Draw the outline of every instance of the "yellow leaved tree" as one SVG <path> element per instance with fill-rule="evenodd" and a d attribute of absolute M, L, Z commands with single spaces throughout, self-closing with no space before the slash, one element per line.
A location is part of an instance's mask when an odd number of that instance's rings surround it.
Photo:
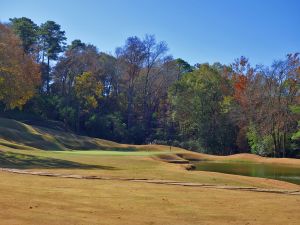
<path fill-rule="evenodd" d="M 40 72 L 39 65 L 35 63 L 31 56 L 25 54 L 20 39 L 6 26 L 0 23 L 0 102 L 4 103 L 4 104 L 7 109 L 12 109 L 18 107 L 20 108 L 35 94 L 36 88 L 40 83 Z"/>

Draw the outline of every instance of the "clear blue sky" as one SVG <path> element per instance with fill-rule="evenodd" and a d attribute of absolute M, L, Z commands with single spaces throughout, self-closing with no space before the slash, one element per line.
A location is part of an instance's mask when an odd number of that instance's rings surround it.
<path fill-rule="evenodd" d="M 39 24 L 48 20 L 53 20 L 60 24 L 65 31 L 69 42 L 75 39 L 80 39 L 85 42 L 94 44 L 103 52 L 114 53 L 115 48 L 122 45 L 127 37 L 135 35 L 141 37 L 147 34 L 155 34 L 157 39 L 167 41 L 171 54 L 175 57 L 181 57 L 192 64 L 217 61 L 228 64 L 241 55 L 248 56 L 253 64 L 263 63 L 270 64 L 272 60 L 282 58 L 289 52 L 300 52 L 300 0 L 294 0 L 191 0 L 90 0 L 0 0 L 0 22 L 7 22 L 9 18 L 26 16 Z"/>

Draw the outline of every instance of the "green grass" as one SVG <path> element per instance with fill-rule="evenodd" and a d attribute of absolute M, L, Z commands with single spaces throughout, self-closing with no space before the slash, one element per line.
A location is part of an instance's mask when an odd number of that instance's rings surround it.
<path fill-rule="evenodd" d="M 82 151 L 78 150 L 76 151 L 52 151 L 53 153 L 68 154 L 83 155 L 102 156 L 154 156 L 162 154 L 170 154 L 170 152 L 156 151 L 116 151 L 102 150 L 104 151 L 96 150 L 88 150 Z"/>
<path fill-rule="evenodd" d="M 64 168 L 73 169 L 71 168 L 82 169 L 114 169 L 113 167 L 97 165 L 91 165 L 82 163 L 78 163 L 71 161 L 54 158 L 34 155 L 17 153 L 13 152 L 0 152 L 0 163 L 1 167 L 8 168 L 31 169 L 35 169 L 56 168 L 54 169 Z"/>

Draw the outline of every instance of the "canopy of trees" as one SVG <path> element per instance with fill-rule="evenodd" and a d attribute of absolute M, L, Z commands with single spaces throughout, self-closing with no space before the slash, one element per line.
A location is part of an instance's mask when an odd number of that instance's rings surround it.
<path fill-rule="evenodd" d="M 5 106 L 5 108 L 10 108 L 10 109 L 23 106 L 36 92 L 36 88 L 40 81 L 40 76 L 39 67 L 34 61 L 30 55 L 26 55 L 22 47 L 22 43 L 18 37 L 8 28 L 0 23 L 0 100 Z"/>
<path fill-rule="evenodd" d="M 284 59 L 275 61 L 271 66 L 251 66 L 247 58 L 241 57 L 229 65 L 215 64 L 198 64 L 192 66 L 182 59 L 173 59 L 165 42 L 156 40 L 155 36 L 147 35 L 143 38 L 129 37 L 122 46 L 116 48 L 115 54 L 107 54 L 100 51 L 94 45 L 85 43 L 78 39 L 66 45 L 65 33 L 55 21 L 47 21 L 39 26 L 29 19 L 23 17 L 11 19 L 9 25 L 0 24 L 0 111 L 6 111 L 16 107 L 24 107 L 13 110 L 23 114 L 29 113 L 43 118 L 62 121 L 67 128 L 83 134 L 121 142 L 141 144 L 146 143 L 158 143 L 179 146 L 197 151 L 216 154 L 229 154 L 241 152 L 251 152 L 256 154 L 280 157 L 296 155 L 300 148 L 299 113 L 299 94 L 300 62 L 298 54 L 288 54 Z"/>

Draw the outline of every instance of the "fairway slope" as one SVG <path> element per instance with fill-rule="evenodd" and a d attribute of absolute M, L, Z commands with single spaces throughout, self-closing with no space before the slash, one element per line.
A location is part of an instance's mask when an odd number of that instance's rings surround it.
<path fill-rule="evenodd" d="M 134 179 L 148 179 L 181 182 L 187 182 L 205 184 L 266 188 L 288 189 L 292 190 L 300 188 L 297 185 L 285 182 L 268 179 L 240 176 L 213 172 L 199 171 L 187 171 L 186 169 L 191 167 L 190 161 L 197 160 L 199 161 L 204 160 L 264 160 L 268 163 L 278 160 L 283 160 L 287 163 L 292 162 L 291 165 L 300 166 L 299 160 L 287 159 L 270 159 L 248 154 L 241 154 L 230 156 L 215 156 L 192 152 L 179 148 L 160 145 L 135 145 L 119 144 L 115 142 L 100 139 L 77 135 L 73 133 L 25 124 L 15 120 L 0 118 L 0 163 L 2 168 L 14 168 L 39 172 L 70 174 L 82 176 L 102 176 L 115 178 Z"/>
<path fill-rule="evenodd" d="M 12 119 L 0 118 L 0 146 L 16 149 L 25 150 L 51 150 L 55 151 L 78 150 L 99 150 L 122 151 L 169 151 L 169 147 L 160 145 L 133 145 L 121 144 L 111 141 L 101 139 L 78 135 L 69 131 L 65 132 L 60 130 L 54 130 L 46 127 L 29 125 Z M 172 147 L 172 151 L 185 151 L 183 149 Z"/>

